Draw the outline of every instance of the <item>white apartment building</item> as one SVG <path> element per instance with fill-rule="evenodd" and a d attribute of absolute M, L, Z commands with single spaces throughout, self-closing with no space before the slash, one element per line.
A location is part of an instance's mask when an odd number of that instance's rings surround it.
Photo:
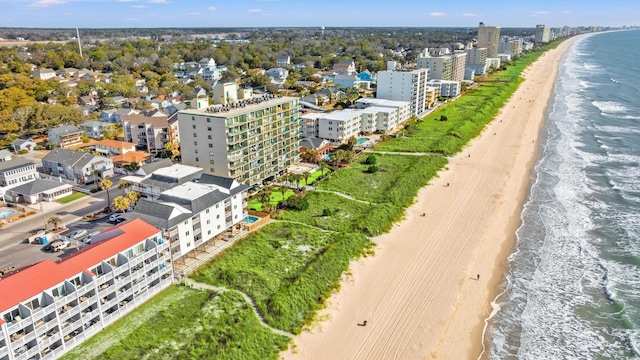
<path fill-rule="evenodd" d="M 427 82 L 429 71 L 428 69 L 418 69 L 410 71 L 382 71 L 378 73 L 377 98 L 400 101 L 407 101 L 411 103 L 411 111 L 412 115 L 420 116 L 428 110 L 427 91 Z"/>
<path fill-rule="evenodd" d="M 323 116 L 318 119 L 318 137 L 333 142 L 340 143 L 345 141 L 351 137 L 355 137 L 360 133 L 361 125 L 361 112 L 355 111 L 343 110 L 341 111 L 336 111 L 324 114 Z"/>
<path fill-rule="evenodd" d="M 58 262 L 47 260 L 3 277 L 0 281 L 0 358 L 5 360 L 42 359 L 55 359 L 123 316 L 172 283 L 173 279 L 173 269 L 168 242 L 164 241 L 158 229 L 138 219 L 104 231 L 92 238 L 92 244 Z"/>
<path fill-rule="evenodd" d="M 0 187 L 14 187 L 24 183 L 32 181 L 40 178 L 36 168 L 36 164 L 20 158 L 16 158 L 8 161 L 0 161 Z"/>
<path fill-rule="evenodd" d="M 536 25 L 535 36 L 535 43 L 548 43 L 551 39 L 551 35 L 550 28 L 545 26 L 546 25 Z"/>
<path fill-rule="evenodd" d="M 435 80 L 435 79 L 428 82 L 429 86 L 438 88 L 439 96 L 446 97 L 455 97 L 460 95 L 461 89 L 461 84 L 459 81 L 443 80 Z"/>
<path fill-rule="evenodd" d="M 153 154 L 159 153 L 163 151 L 166 143 L 171 141 L 177 149 L 179 142 L 178 124 L 173 116 L 170 118 L 166 116 L 121 115 L 123 125 L 124 135 L 124 141 L 136 144 L 137 149 Z"/>
<path fill-rule="evenodd" d="M 417 58 L 417 67 L 424 69 L 429 69 L 429 78 L 436 79 L 441 79 L 450 80 L 452 76 L 453 66 L 453 57 L 449 56 L 431 57 L 427 51 L 426 56 L 422 56 L 422 55 Z"/>
<path fill-rule="evenodd" d="M 466 64 L 467 53 L 463 51 L 457 51 L 451 56 L 453 61 L 452 66 L 451 78 L 446 80 L 460 81 L 464 80 Z"/>
<path fill-rule="evenodd" d="M 522 51 L 522 40 L 518 39 L 511 39 L 506 37 L 501 40 L 499 45 L 498 52 L 501 54 L 509 54 L 512 56 L 518 56 Z"/>
<path fill-rule="evenodd" d="M 178 122 L 180 126 L 181 151 L 183 164 L 200 167 L 208 174 L 232 178 L 249 185 L 256 185 L 268 178 L 275 177 L 286 172 L 287 168 L 299 160 L 299 149 L 297 145 L 300 137 L 300 104 L 298 98 L 266 95 L 227 105 L 215 105 L 205 109 L 189 109 L 178 112 Z"/>
<path fill-rule="evenodd" d="M 394 109 L 397 113 L 398 124 L 404 123 L 407 120 L 413 115 L 411 111 L 411 103 L 406 101 L 398 101 L 383 99 L 365 97 L 360 99 L 356 100 L 355 105 L 357 109 L 364 109 L 372 107 L 377 109 L 378 108 L 389 108 Z M 382 128 L 376 128 L 376 130 L 387 130 Z"/>
<path fill-rule="evenodd" d="M 241 184 L 230 178 L 226 178 L 205 174 L 198 178 L 181 184 L 164 191 L 155 200 L 143 199 L 137 203 L 134 211 L 123 215 L 129 219 L 141 219 L 161 229 L 163 238 L 168 239 L 171 249 L 173 262 L 200 246 L 225 234 L 232 234 L 242 230 L 241 225 L 244 218 L 248 216 L 246 197 L 249 187 Z"/>
<path fill-rule="evenodd" d="M 466 59 L 467 61 L 467 65 L 485 65 L 488 52 L 489 51 L 485 48 L 475 48 L 467 51 L 467 55 Z"/>
<path fill-rule="evenodd" d="M 308 113 L 301 116 L 301 138 L 308 138 L 317 137 L 319 128 L 318 121 L 324 114 L 322 113 Z"/>
<path fill-rule="evenodd" d="M 126 176 L 121 179 L 130 183 L 130 190 L 135 191 L 143 198 L 150 200 L 157 200 L 163 192 L 190 181 L 196 180 L 202 176 L 203 169 L 196 167 L 179 164 L 174 164 L 170 166 L 157 169 L 145 176 Z"/>
<path fill-rule="evenodd" d="M 494 58 L 487 58 L 486 61 L 486 68 L 489 69 L 497 69 L 500 67 L 501 63 L 500 58 L 498 57 Z"/>
<path fill-rule="evenodd" d="M 477 48 L 487 48 L 487 56 L 491 58 L 496 58 L 498 51 L 498 47 L 500 40 L 500 27 L 490 26 L 485 26 L 483 22 L 480 22 L 478 29 Z"/>

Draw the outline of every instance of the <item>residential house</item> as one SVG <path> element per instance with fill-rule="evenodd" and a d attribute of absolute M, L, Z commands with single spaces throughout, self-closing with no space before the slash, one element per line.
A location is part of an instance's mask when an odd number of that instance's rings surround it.
<path fill-rule="evenodd" d="M 11 187 L 34 180 L 40 177 L 37 171 L 35 163 L 19 158 L 8 160 L 9 161 L 0 161 L 0 187 Z"/>
<path fill-rule="evenodd" d="M 181 110 L 183 110 L 187 108 L 187 104 L 185 103 L 177 103 L 179 104 L 174 104 L 166 107 L 162 110 L 169 116 L 174 114 Z"/>
<path fill-rule="evenodd" d="M 214 59 L 212 58 L 203 58 L 198 62 L 199 66 L 203 68 L 206 67 L 215 67 L 216 65 L 216 63 Z"/>
<path fill-rule="evenodd" d="M 57 148 L 48 153 L 42 160 L 43 167 L 45 173 L 54 176 L 59 176 L 66 179 L 77 182 L 82 184 L 95 181 L 113 176 L 113 164 L 110 159 L 102 156 L 98 156 L 88 153 Z"/>
<path fill-rule="evenodd" d="M 105 109 L 107 110 L 102 110 L 99 115 L 99 121 L 104 122 L 113 123 L 117 123 L 116 117 L 115 115 L 116 111 L 119 111 L 116 109 Z"/>
<path fill-rule="evenodd" d="M 276 67 L 265 71 L 265 75 L 269 76 L 271 78 L 271 82 L 279 85 L 283 84 L 286 80 L 289 74 L 288 70 L 280 67 Z"/>
<path fill-rule="evenodd" d="M 290 60 L 291 60 L 290 56 L 286 55 L 282 56 L 278 56 L 276 59 L 276 66 L 279 67 L 284 67 L 290 65 Z"/>
<path fill-rule="evenodd" d="M 0 358 L 13 360 L 30 358 L 45 359 L 56 359 L 134 309 L 173 283 L 173 266 L 168 242 L 163 239 L 160 230 L 141 220 L 137 219 L 104 231 L 92 237 L 92 244 L 57 262 L 46 260 L 0 278 Z"/>
<path fill-rule="evenodd" d="M 154 156 L 148 153 L 136 151 L 129 151 L 123 154 L 112 156 L 111 159 L 113 163 L 115 168 L 121 168 L 127 164 L 136 163 L 139 167 L 143 166 Z"/>
<path fill-rule="evenodd" d="M 95 151 L 96 151 L 108 157 L 125 154 L 125 153 L 135 151 L 136 147 L 134 143 L 125 142 L 121 141 L 108 139 L 104 139 L 99 141 L 95 143 Z"/>
<path fill-rule="evenodd" d="M 118 106 L 123 106 L 127 100 L 128 99 L 122 96 L 116 96 L 112 98 L 115 105 Z"/>
<path fill-rule="evenodd" d="M 333 66 L 332 70 L 336 73 L 340 75 L 350 75 L 355 74 L 357 73 L 354 61 L 341 61 L 333 65 Z"/>
<path fill-rule="evenodd" d="M 5 200 L 20 203 L 34 204 L 43 201 L 50 202 L 70 195 L 74 192 L 72 191 L 73 185 L 58 180 L 46 179 L 36 179 L 9 189 L 6 191 Z"/>
<path fill-rule="evenodd" d="M 54 70 L 49 68 L 38 68 L 33 72 L 32 76 L 33 78 L 37 78 L 42 80 L 46 80 L 51 79 L 56 77 L 56 74 Z"/>
<path fill-rule="evenodd" d="M 1 150 L 0 151 L 0 162 L 4 162 L 8 161 L 12 159 L 12 154 L 10 151 L 3 149 Z"/>
<path fill-rule="evenodd" d="M 73 125 L 64 125 L 57 128 L 52 129 L 48 131 L 48 139 L 49 143 L 55 144 L 61 148 L 66 148 L 82 144 L 83 142 L 83 131 L 77 127 Z"/>
<path fill-rule="evenodd" d="M 304 153 L 305 149 L 310 149 L 314 150 L 317 154 L 315 159 L 304 159 L 305 161 L 310 162 L 318 163 L 318 162 L 326 159 L 331 153 L 335 151 L 335 147 L 331 145 L 329 141 L 325 139 L 314 137 L 310 137 L 304 138 L 300 141 L 300 150 L 304 158 Z"/>
<path fill-rule="evenodd" d="M 123 122 L 124 136 L 124 140 L 128 142 L 135 143 L 138 150 L 142 150 L 152 154 L 157 154 L 163 151 L 167 142 L 172 142 L 176 149 L 179 145 L 178 124 L 172 117 L 171 121 L 166 115 L 162 116 L 125 115 L 121 116 Z"/>
<path fill-rule="evenodd" d="M 228 235 L 238 234 L 242 229 L 242 220 L 248 215 L 246 198 L 249 187 L 238 183 L 234 179 L 204 174 L 196 182 L 189 181 L 163 191 L 156 200 L 141 199 L 136 205 L 134 211 L 123 215 L 129 219 L 140 219 L 161 229 L 163 238 L 167 239 L 170 243 L 172 258 L 175 261 L 193 251 L 200 246 L 212 241 L 223 238 Z"/>
<path fill-rule="evenodd" d="M 33 141 L 30 139 L 16 139 L 10 143 L 10 146 L 13 151 L 18 152 L 21 150 L 25 150 L 30 151 L 34 149 L 37 144 Z"/>
<path fill-rule="evenodd" d="M 78 125 L 81 131 L 85 132 L 90 138 L 95 139 L 101 139 L 104 133 L 109 127 L 114 126 L 112 123 L 101 121 L 87 121 L 89 122 L 82 123 Z"/>
<path fill-rule="evenodd" d="M 82 106 L 86 106 L 88 105 L 95 106 L 97 105 L 97 101 L 96 100 L 93 96 L 87 95 L 86 96 L 82 96 L 78 97 L 78 104 Z"/>
<path fill-rule="evenodd" d="M 172 166 L 174 164 L 172 160 L 168 158 L 162 158 L 158 159 L 154 159 L 153 161 L 147 163 L 135 172 L 135 175 L 142 176 L 146 176 L 151 174 L 156 170 Z"/>

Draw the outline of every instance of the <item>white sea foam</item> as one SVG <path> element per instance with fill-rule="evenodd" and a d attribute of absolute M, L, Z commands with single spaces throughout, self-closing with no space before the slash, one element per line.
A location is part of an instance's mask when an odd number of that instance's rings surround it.
<path fill-rule="evenodd" d="M 629 110 L 625 107 L 625 106 L 617 102 L 613 101 L 593 101 L 592 104 L 598 108 L 602 113 L 622 113 Z"/>

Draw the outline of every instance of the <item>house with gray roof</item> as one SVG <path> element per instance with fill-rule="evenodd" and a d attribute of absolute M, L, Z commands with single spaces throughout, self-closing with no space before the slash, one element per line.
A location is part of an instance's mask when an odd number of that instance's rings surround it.
<path fill-rule="evenodd" d="M 242 222 L 248 215 L 246 198 L 249 187 L 238 183 L 235 179 L 204 174 L 192 181 L 187 181 L 162 192 L 156 200 L 142 199 L 136 204 L 134 211 L 123 215 L 128 219 L 141 219 L 161 229 L 164 238 L 170 240 L 172 257 L 174 261 L 197 248 L 226 234 L 235 233 L 242 230 Z"/>
<path fill-rule="evenodd" d="M 95 139 L 102 139 L 102 136 L 105 130 L 111 126 L 115 126 L 109 122 L 99 121 L 89 121 L 79 124 L 80 130 L 86 133 L 90 138 Z"/>
<path fill-rule="evenodd" d="M 57 148 L 53 150 L 42 159 L 43 168 L 45 173 L 53 176 L 57 176 L 82 184 L 110 177 L 114 175 L 113 164 L 111 159 L 105 157 L 83 152 Z"/>
<path fill-rule="evenodd" d="M 52 129 L 47 132 L 48 136 L 49 142 L 55 144 L 61 148 L 66 148 L 82 144 L 83 131 L 77 127 L 73 125 L 64 125 L 57 128 Z"/>
<path fill-rule="evenodd" d="M 3 149 L 1 150 L 0 151 L 0 162 L 8 161 L 12 159 L 12 154 L 10 151 Z"/>
<path fill-rule="evenodd" d="M 7 190 L 5 197 L 6 200 L 18 203 L 25 203 L 34 204 L 40 201 L 45 201 L 50 202 L 72 194 L 72 185 L 64 182 L 48 179 L 38 179 Z"/>
<path fill-rule="evenodd" d="M 21 150 L 25 150 L 30 151 L 34 149 L 37 144 L 33 141 L 30 139 L 17 139 L 10 143 L 10 146 L 13 151 L 18 152 Z"/>
<path fill-rule="evenodd" d="M 21 158 L 17 158 L 7 161 L 0 162 L 0 186 L 5 187 L 11 187 L 40 178 L 36 168 L 36 164 Z"/>
<path fill-rule="evenodd" d="M 163 192 L 190 181 L 199 179 L 202 175 L 203 169 L 197 167 L 179 164 L 173 164 L 169 161 L 170 165 L 165 167 L 158 167 L 146 176 L 128 176 L 121 178 L 131 184 L 131 190 L 138 192 L 141 197 L 151 199 L 158 199 Z"/>

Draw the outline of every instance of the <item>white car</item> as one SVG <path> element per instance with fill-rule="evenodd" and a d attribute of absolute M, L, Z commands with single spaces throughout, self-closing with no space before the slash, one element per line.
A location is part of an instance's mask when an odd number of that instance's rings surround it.
<path fill-rule="evenodd" d="M 50 247 L 53 252 L 56 252 L 60 250 L 68 247 L 70 243 L 69 241 L 61 240 L 56 240 L 51 243 Z"/>
<path fill-rule="evenodd" d="M 114 213 L 109 217 L 109 221 L 113 223 L 121 221 L 122 215 L 122 213 Z"/>
<path fill-rule="evenodd" d="M 72 233 L 69 237 L 73 240 L 79 240 L 83 238 L 88 234 L 87 230 L 81 229 L 79 229 Z"/>
<path fill-rule="evenodd" d="M 91 244 L 92 240 L 92 238 L 100 233 L 100 231 L 95 231 L 90 234 L 85 238 L 83 239 L 83 243 L 86 244 Z"/>

